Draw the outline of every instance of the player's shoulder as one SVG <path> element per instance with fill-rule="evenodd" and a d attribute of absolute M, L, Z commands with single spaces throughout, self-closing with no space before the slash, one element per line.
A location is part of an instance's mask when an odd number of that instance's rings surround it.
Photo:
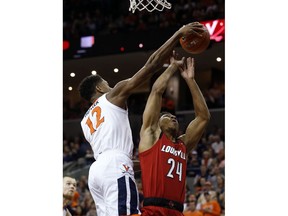
<path fill-rule="evenodd" d="M 176 139 L 180 140 L 185 146 L 185 140 L 186 134 L 183 134 L 177 137 L 179 138 Z"/>
<path fill-rule="evenodd" d="M 109 93 L 110 94 L 116 93 L 122 90 L 127 84 L 131 78 L 126 79 L 122 80 L 117 83 L 116 84 L 111 90 Z"/>

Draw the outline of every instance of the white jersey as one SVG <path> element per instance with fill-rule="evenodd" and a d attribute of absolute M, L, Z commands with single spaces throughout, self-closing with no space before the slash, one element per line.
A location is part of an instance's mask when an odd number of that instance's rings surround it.
<path fill-rule="evenodd" d="M 128 110 L 125 110 L 109 102 L 106 98 L 106 93 L 96 100 L 88 110 L 85 115 L 81 122 L 81 126 L 86 139 L 90 144 L 92 148 L 94 155 L 95 160 L 97 160 L 97 157 L 103 152 L 111 149 L 118 150 L 125 153 L 128 157 L 132 158 L 133 150 L 133 145 L 132 134 L 129 121 L 128 114 Z"/>

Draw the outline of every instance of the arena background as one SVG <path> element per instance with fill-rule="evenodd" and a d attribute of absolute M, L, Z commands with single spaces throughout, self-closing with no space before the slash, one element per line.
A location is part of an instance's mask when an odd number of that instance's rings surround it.
<path fill-rule="evenodd" d="M 63 58 L 62 53 L 63 6 L 61 2 L 53 0 L 45 3 L 33 0 L 21 1 L 3 2 L 0 15 L 2 28 L 1 39 L 1 97 L 2 103 L 1 108 L 1 147 L 0 165 L 3 175 L 0 180 L 2 186 L 1 211 L 4 215 L 19 214 L 40 215 L 62 215 L 62 200 L 63 152 L 60 146 L 63 141 Z M 288 48 L 285 40 L 278 39 L 268 44 L 269 40 L 275 38 L 275 32 L 285 32 L 286 8 L 282 6 L 283 2 L 277 1 L 272 2 L 244 1 L 239 2 L 229 1 L 225 3 L 225 38 L 225 121 L 226 145 L 225 190 L 227 195 L 226 204 L 226 214 L 235 216 L 250 215 L 269 215 L 284 214 L 281 206 L 285 206 L 286 200 L 282 195 L 287 194 L 285 164 L 287 164 L 286 129 L 283 125 L 288 120 L 285 114 L 288 110 L 285 91 L 286 81 L 285 69 L 286 57 L 283 53 Z M 11 195 L 17 195 L 20 201 L 11 200 Z M 34 117 L 41 118 L 43 124 L 31 119 Z M 23 105 L 20 114 L 19 104 Z M 16 121 L 18 130 L 14 130 Z M 269 174 L 269 170 L 278 175 Z"/>
<path fill-rule="evenodd" d="M 91 202 L 91 197 L 87 196 L 87 177 L 89 168 L 94 159 L 89 145 L 83 137 L 80 125 L 80 121 L 89 106 L 86 102 L 79 97 L 77 86 L 85 76 L 90 75 L 92 71 L 96 71 L 113 86 L 120 80 L 128 78 L 137 72 L 145 63 L 151 54 L 158 48 L 182 26 L 191 22 L 197 21 L 203 23 L 208 28 L 211 35 L 211 41 L 209 47 L 203 53 L 195 55 L 187 53 L 181 48 L 179 43 L 175 49 L 180 56 L 193 57 L 196 63 L 195 69 L 197 82 L 203 93 L 211 113 L 211 120 L 203 137 L 204 141 L 199 144 L 199 148 L 195 149 L 198 153 L 198 161 L 202 160 L 203 151 L 211 151 L 210 158 L 218 164 L 222 163 L 221 174 L 225 177 L 225 170 L 223 166 L 225 158 L 225 152 L 220 154 L 213 152 L 211 145 L 215 141 L 214 136 L 221 136 L 221 142 L 225 143 L 225 45 L 225 21 L 224 0 L 172 1 L 172 9 L 165 9 L 161 12 L 157 11 L 150 12 L 142 11 L 128 12 L 129 0 L 109 1 L 93 0 L 78 1 L 64 0 L 63 9 L 63 175 L 75 177 L 81 186 L 77 189 L 79 194 L 74 205 L 75 215 L 85 216 L 91 207 L 90 204 L 83 204 Z M 162 110 L 167 110 L 176 113 L 182 132 L 194 117 L 193 104 L 189 90 L 177 73 L 169 82 L 163 101 Z M 134 145 L 134 159 L 138 158 L 137 151 L 143 110 L 152 84 L 157 77 L 167 66 L 163 65 L 162 69 L 153 77 L 151 81 L 146 83 L 131 96 L 128 102 L 130 123 L 132 129 Z M 200 177 L 200 166 L 194 167 L 189 165 L 187 172 L 187 193 L 196 193 L 199 186 L 196 179 Z M 141 188 L 141 172 L 135 175 Z M 221 204 L 223 216 L 225 211 L 225 205 L 224 200 Z M 115 73 L 113 68 L 118 68 L 119 72 Z M 188 155 L 191 160 L 192 150 Z"/>

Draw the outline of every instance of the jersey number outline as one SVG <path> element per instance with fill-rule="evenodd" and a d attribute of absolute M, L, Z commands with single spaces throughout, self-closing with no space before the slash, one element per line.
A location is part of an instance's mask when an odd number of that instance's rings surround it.
<path fill-rule="evenodd" d="M 169 163 L 167 164 L 171 164 L 170 170 L 169 171 L 167 175 L 167 177 L 172 178 L 174 178 L 173 174 L 172 174 L 175 167 L 175 160 L 173 158 L 169 158 L 167 162 Z M 178 176 L 180 182 L 182 179 L 182 163 L 180 162 L 177 163 L 176 173 Z"/>
<path fill-rule="evenodd" d="M 91 112 L 92 116 L 96 111 L 96 128 L 94 128 L 91 120 L 88 116 L 88 118 L 86 122 L 86 123 L 90 130 L 91 135 L 93 134 L 100 125 L 101 124 L 104 122 L 104 117 L 101 118 L 101 113 L 102 111 L 100 107 L 98 106 L 97 106 L 92 110 L 92 114 Z"/>

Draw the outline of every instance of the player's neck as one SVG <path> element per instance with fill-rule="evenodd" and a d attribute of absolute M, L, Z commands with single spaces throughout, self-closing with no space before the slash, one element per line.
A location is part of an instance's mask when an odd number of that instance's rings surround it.
<path fill-rule="evenodd" d="M 174 143 L 177 141 L 176 135 L 175 137 L 173 134 L 166 132 L 165 133 L 166 137 Z"/>
<path fill-rule="evenodd" d="M 103 95 L 103 93 L 97 93 L 91 98 L 90 102 L 93 104 L 97 99 Z"/>

